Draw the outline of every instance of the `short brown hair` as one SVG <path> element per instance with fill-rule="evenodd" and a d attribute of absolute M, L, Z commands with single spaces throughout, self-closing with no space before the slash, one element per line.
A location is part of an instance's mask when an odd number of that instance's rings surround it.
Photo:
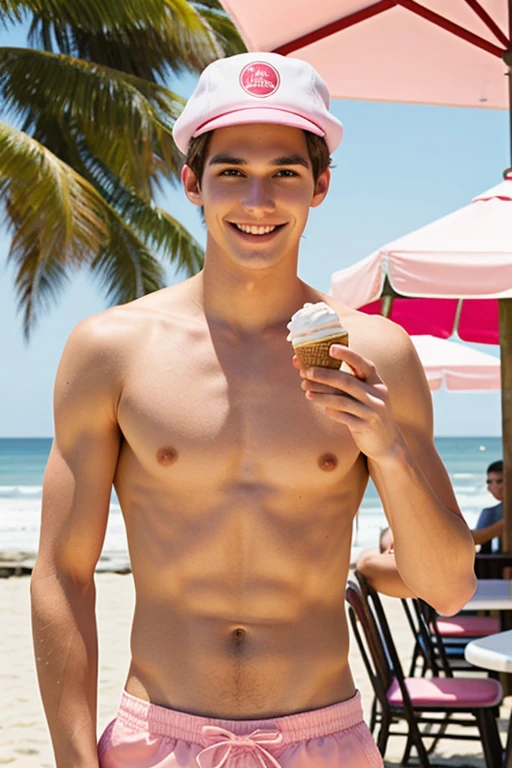
<path fill-rule="evenodd" d="M 318 136 L 308 131 L 304 131 L 307 145 L 308 154 L 311 162 L 314 181 L 316 183 L 320 175 L 331 163 L 331 159 L 327 145 L 323 137 Z M 203 174 L 205 161 L 213 131 L 209 131 L 197 137 L 191 139 L 186 157 L 185 162 L 192 170 L 200 184 Z"/>

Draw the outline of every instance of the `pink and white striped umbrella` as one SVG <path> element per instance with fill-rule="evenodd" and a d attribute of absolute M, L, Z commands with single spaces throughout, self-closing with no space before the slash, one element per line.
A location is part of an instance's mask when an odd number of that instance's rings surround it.
<path fill-rule="evenodd" d="M 512 298 L 512 171 L 508 171 L 505 181 L 473 199 L 472 203 L 382 247 L 361 261 L 332 275 L 330 295 L 346 304 L 368 313 L 385 314 L 406 329 L 410 335 L 425 334 L 448 338 L 455 332 L 465 341 L 499 344 L 498 298 Z M 383 292 L 401 294 L 390 301 L 381 297 Z"/>

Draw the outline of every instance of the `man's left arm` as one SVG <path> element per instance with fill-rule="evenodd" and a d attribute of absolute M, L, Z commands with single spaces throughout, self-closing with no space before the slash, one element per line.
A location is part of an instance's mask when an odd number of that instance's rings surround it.
<path fill-rule="evenodd" d="M 331 355 L 350 366 L 355 375 L 332 369 L 313 368 L 303 385 L 307 398 L 325 407 L 327 415 L 347 426 L 360 450 L 367 456 L 369 472 L 377 489 L 394 536 L 396 565 L 406 585 L 443 615 L 452 615 L 458 612 L 473 595 L 477 584 L 474 572 L 475 551 L 473 538 L 459 508 L 448 475 L 434 444 L 432 399 L 422 365 L 409 336 L 398 326 L 382 318 L 375 318 L 375 328 L 390 354 L 379 355 L 379 359 L 389 359 L 379 372 L 373 362 L 349 348 L 338 345 L 331 346 Z M 337 391 L 331 395 L 333 386 Z"/>

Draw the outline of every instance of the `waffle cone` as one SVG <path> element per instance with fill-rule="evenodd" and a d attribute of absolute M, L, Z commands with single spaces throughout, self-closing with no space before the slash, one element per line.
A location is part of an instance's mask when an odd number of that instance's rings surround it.
<path fill-rule="evenodd" d="M 348 347 L 348 333 L 344 332 L 339 334 L 308 342 L 294 346 L 295 353 L 300 360 L 304 368 L 308 368 L 313 366 L 339 369 L 341 365 L 341 361 L 334 358 L 329 355 L 329 350 L 332 344 L 342 344 Z"/>

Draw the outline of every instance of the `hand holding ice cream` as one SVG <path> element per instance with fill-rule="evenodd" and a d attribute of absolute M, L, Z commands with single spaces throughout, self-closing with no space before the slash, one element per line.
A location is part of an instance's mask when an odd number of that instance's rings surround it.
<path fill-rule="evenodd" d="M 393 416 L 388 396 L 387 388 L 372 362 L 348 346 L 348 332 L 343 328 L 336 312 L 323 302 L 306 303 L 302 309 L 295 313 L 287 327 L 290 332 L 287 340 L 292 342 L 297 359 L 293 358 L 295 367 L 301 366 L 302 387 L 308 400 L 324 408 L 326 415 L 348 428 L 357 446 L 368 458 L 379 459 L 390 455 L 398 443 L 405 441 Z M 348 366 L 352 371 L 352 375 L 347 374 Z M 329 349 L 336 344 L 330 356 Z"/>

